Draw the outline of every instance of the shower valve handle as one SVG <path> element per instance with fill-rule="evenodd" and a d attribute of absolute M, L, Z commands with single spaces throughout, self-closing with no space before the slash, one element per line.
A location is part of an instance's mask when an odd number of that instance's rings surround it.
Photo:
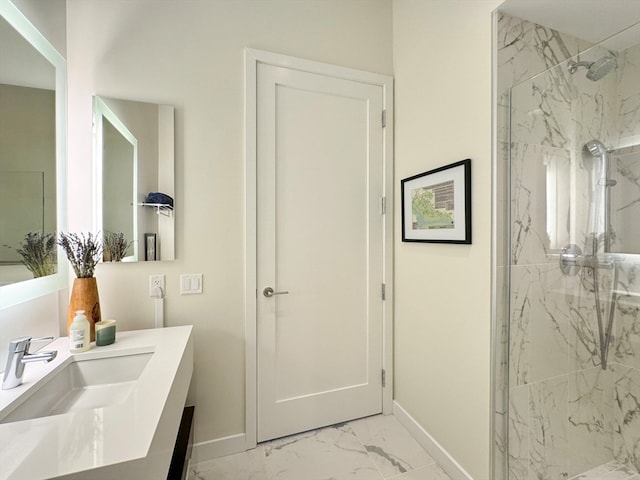
<path fill-rule="evenodd" d="M 601 269 L 613 269 L 615 266 L 615 260 L 605 255 L 604 256 L 592 255 L 584 255 L 580 247 L 574 244 L 567 244 L 562 250 L 560 257 L 560 267 L 562 272 L 566 275 L 573 276 L 578 273 L 583 266 L 594 270 Z"/>

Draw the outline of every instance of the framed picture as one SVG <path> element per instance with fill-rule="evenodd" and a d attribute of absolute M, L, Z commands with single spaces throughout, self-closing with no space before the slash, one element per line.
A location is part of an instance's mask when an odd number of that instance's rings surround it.
<path fill-rule="evenodd" d="M 145 247 L 145 261 L 153 261 L 157 260 L 157 234 L 153 233 L 144 233 Z"/>
<path fill-rule="evenodd" d="M 402 216 L 402 241 L 407 242 L 454 243 L 471 245 L 471 159 L 467 159 L 401 180 Z"/>

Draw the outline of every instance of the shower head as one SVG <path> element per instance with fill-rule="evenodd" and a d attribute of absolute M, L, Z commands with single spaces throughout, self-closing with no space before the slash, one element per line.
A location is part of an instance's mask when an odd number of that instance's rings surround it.
<path fill-rule="evenodd" d="M 598 140 L 591 140 L 585 144 L 586 149 L 594 156 L 599 157 L 606 155 L 608 151 L 602 142 Z"/>
<path fill-rule="evenodd" d="M 569 73 L 574 74 L 581 66 L 587 68 L 586 76 L 589 80 L 596 81 L 600 80 L 610 72 L 617 67 L 617 61 L 615 57 L 610 55 L 607 55 L 593 62 L 582 61 L 578 62 L 570 61 L 568 66 Z"/>
<path fill-rule="evenodd" d="M 586 74 L 587 78 L 593 81 L 597 81 L 601 79 L 614 69 L 617 65 L 616 57 L 610 56 L 606 56 L 597 60 L 590 65 Z"/>

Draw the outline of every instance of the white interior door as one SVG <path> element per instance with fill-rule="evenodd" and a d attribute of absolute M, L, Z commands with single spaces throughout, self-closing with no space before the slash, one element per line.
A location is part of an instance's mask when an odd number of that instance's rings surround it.
<path fill-rule="evenodd" d="M 257 76 L 257 439 L 261 441 L 382 412 L 382 355 L 383 301 L 381 293 L 384 262 L 384 224 L 380 204 L 384 189 L 383 132 L 382 120 L 383 100 L 382 87 L 350 80 L 269 65 L 258 64 Z M 264 294 L 267 288 L 273 289 L 274 295 Z"/>

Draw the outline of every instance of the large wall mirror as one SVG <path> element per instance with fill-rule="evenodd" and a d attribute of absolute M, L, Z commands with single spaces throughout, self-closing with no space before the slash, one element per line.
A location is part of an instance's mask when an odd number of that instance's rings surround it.
<path fill-rule="evenodd" d="M 0 199 L 2 206 L 0 210 L 0 308 L 8 307 L 66 287 L 66 262 L 59 262 L 61 255 L 55 243 L 55 236 L 66 227 L 65 199 L 66 195 L 66 61 L 9 0 L 0 0 Z M 36 259 L 42 253 L 37 250 L 42 249 L 49 253 L 43 261 Z"/>
<path fill-rule="evenodd" d="M 174 235 L 174 106 L 95 96 L 94 101 L 94 127 L 95 215 L 95 230 L 105 235 L 105 239 L 126 244 L 123 255 L 116 255 L 105 248 L 104 262 L 125 262 L 167 260 L 175 260 Z"/>

